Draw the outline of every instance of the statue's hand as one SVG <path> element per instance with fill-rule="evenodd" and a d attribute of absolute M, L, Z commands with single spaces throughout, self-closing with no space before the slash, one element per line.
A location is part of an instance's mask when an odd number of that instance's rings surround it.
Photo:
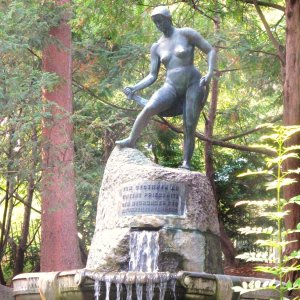
<path fill-rule="evenodd" d="M 211 80 L 212 76 L 213 75 L 207 74 L 201 78 L 200 81 L 200 87 L 207 86 L 208 86 Z"/>
<path fill-rule="evenodd" d="M 126 87 L 123 89 L 123 93 L 127 96 L 128 99 L 132 99 L 132 97 L 135 92 L 134 88 L 132 87 Z"/>

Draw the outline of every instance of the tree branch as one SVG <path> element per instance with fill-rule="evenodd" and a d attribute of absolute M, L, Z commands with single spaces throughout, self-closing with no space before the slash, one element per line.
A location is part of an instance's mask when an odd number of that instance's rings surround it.
<path fill-rule="evenodd" d="M 13 199 L 14 198 L 26 206 L 27 206 L 36 212 L 40 214 L 41 214 L 41 211 L 37 209 L 36 209 L 33 207 L 28 205 L 26 201 L 19 196 L 15 194 L 12 194 Z M 4 188 L 0 187 L 0 190 L 5 191 L 7 191 Z"/>
<path fill-rule="evenodd" d="M 240 145 L 226 142 L 219 140 L 206 138 L 202 133 L 196 132 L 195 135 L 198 138 L 203 141 L 207 141 L 212 143 L 214 145 L 228 148 L 247 152 L 253 152 L 269 156 L 275 156 L 276 154 L 275 152 L 257 147 L 255 147 Z M 169 128 L 175 132 L 183 134 L 184 133 L 183 129 L 177 127 L 170 123 L 165 119 L 161 117 L 160 118 L 161 120 L 156 119 L 157 122 L 167 125 Z"/>
<path fill-rule="evenodd" d="M 229 136 L 225 138 L 220 139 L 220 141 L 224 141 L 223 142 L 238 138 L 245 136 L 263 129 L 265 129 L 265 127 L 263 126 L 259 126 L 255 128 L 249 130 L 236 135 Z M 282 115 L 278 116 L 277 116 L 267 123 L 273 123 L 278 121 L 282 119 Z"/>
<path fill-rule="evenodd" d="M 214 23 L 218 21 L 212 17 L 208 15 L 202 10 L 197 5 L 194 0 L 191 0 L 191 4 L 190 1 L 186 0 L 181 1 L 185 3 L 186 3 L 192 6 L 193 9 L 198 12 L 202 15 L 213 21 Z"/>
<path fill-rule="evenodd" d="M 31 240 L 29 241 L 26 247 L 26 251 L 28 249 L 33 242 L 33 241 L 37 240 L 35 238 L 40 229 L 41 225 L 42 224 L 39 224 L 36 229 Z"/>
<path fill-rule="evenodd" d="M 99 96 L 91 90 L 90 89 L 85 87 L 80 83 L 77 81 L 73 79 L 72 82 L 73 82 L 72 84 L 83 91 L 87 92 L 88 94 L 97 99 L 101 101 L 102 103 L 117 109 L 119 109 L 127 111 L 135 112 L 137 111 L 136 109 L 132 109 L 126 108 L 116 105 L 104 100 Z"/>
<path fill-rule="evenodd" d="M 227 141 L 239 138 L 250 134 L 258 131 L 264 128 L 262 127 L 258 127 L 253 129 L 252 129 L 245 132 L 243 132 L 239 134 L 226 137 L 226 138 L 221 139 L 219 140 L 225 142 Z"/>
<path fill-rule="evenodd" d="M 34 56 L 40 60 L 42 60 L 42 58 L 36 53 L 31 49 L 29 48 L 26 49 Z"/>
<path fill-rule="evenodd" d="M 282 50 L 282 46 L 276 39 L 272 33 L 269 25 L 258 3 L 260 1 L 254 0 L 252 1 L 259 16 L 264 26 L 268 36 L 270 40 L 274 46 L 277 50 L 277 54 L 282 63 L 285 64 L 285 58 Z"/>
<path fill-rule="evenodd" d="M 264 2 L 266 1 L 257 1 L 257 4 L 260 6 L 268 7 L 270 8 L 274 8 L 282 11 L 285 12 L 285 7 L 274 3 Z M 255 4 L 255 1 L 253 0 L 239 0 L 242 2 L 250 4 Z"/>
<path fill-rule="evenodd" d="M 242 69 L 236 68 L 232 69 L 228 69 L 220 70 L 217 72 L 221 75 L 228 72 L 239 71 Z"/>
<path fill-rule="evenodd" d="M 260 53 L 272 56 L 278 57 L 279 56 L 275 53 L 268 52 L 260 50 L 249 50 L 249 52 L 258 53 Z"/>

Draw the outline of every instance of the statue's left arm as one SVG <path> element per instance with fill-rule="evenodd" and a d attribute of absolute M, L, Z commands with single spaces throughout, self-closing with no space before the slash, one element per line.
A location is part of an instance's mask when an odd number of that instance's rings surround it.
<path fill-rule="evenodd" d="M 191 44 L 199 49 L 206 54 L 207 54 L 208 62 L 208 71 L 206 75 L 201 78 L 200 82 L 200 86 L 207 85 L 209 84 L 212 77 L 216 62 L 216 52 L 215 50 L 208 41 L 203 38 L 198 32 L 190 28 L 184 28 L 183 30 L 185 35 L 186 35 Z"/>

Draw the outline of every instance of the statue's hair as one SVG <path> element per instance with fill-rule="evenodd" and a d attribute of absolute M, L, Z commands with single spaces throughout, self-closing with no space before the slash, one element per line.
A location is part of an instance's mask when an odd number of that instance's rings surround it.
<path fill-rule="evenodd" d="M 167 6 L 159 6 L 154 8 L 151 14 L 151 18 L 152 17 L 156 15 L 161 15 L 166 17 L 171 18 L 171 14 Z"/>

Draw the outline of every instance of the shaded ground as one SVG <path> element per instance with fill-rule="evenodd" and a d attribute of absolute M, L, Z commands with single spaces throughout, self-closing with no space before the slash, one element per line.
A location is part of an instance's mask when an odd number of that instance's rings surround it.
<path fill-rule="evenodd" d="M 249 277 L 266 278 L 274 278 L 274 276 L 270 274 L 259 272 L 258 272 L 254 270 L 255 266 L 260 266 L 265 264 L 260 263 L 248 262 L 241 262 L 236 266 L 228 266 L 224 267 L 224 271 L 226 275 L 243 276 Z"/>
<path fill-rule="evenodd" d="M 0 300 L 13 300 L 13 291 L 12 289 L 2 285 L 0 285 Z"/>

